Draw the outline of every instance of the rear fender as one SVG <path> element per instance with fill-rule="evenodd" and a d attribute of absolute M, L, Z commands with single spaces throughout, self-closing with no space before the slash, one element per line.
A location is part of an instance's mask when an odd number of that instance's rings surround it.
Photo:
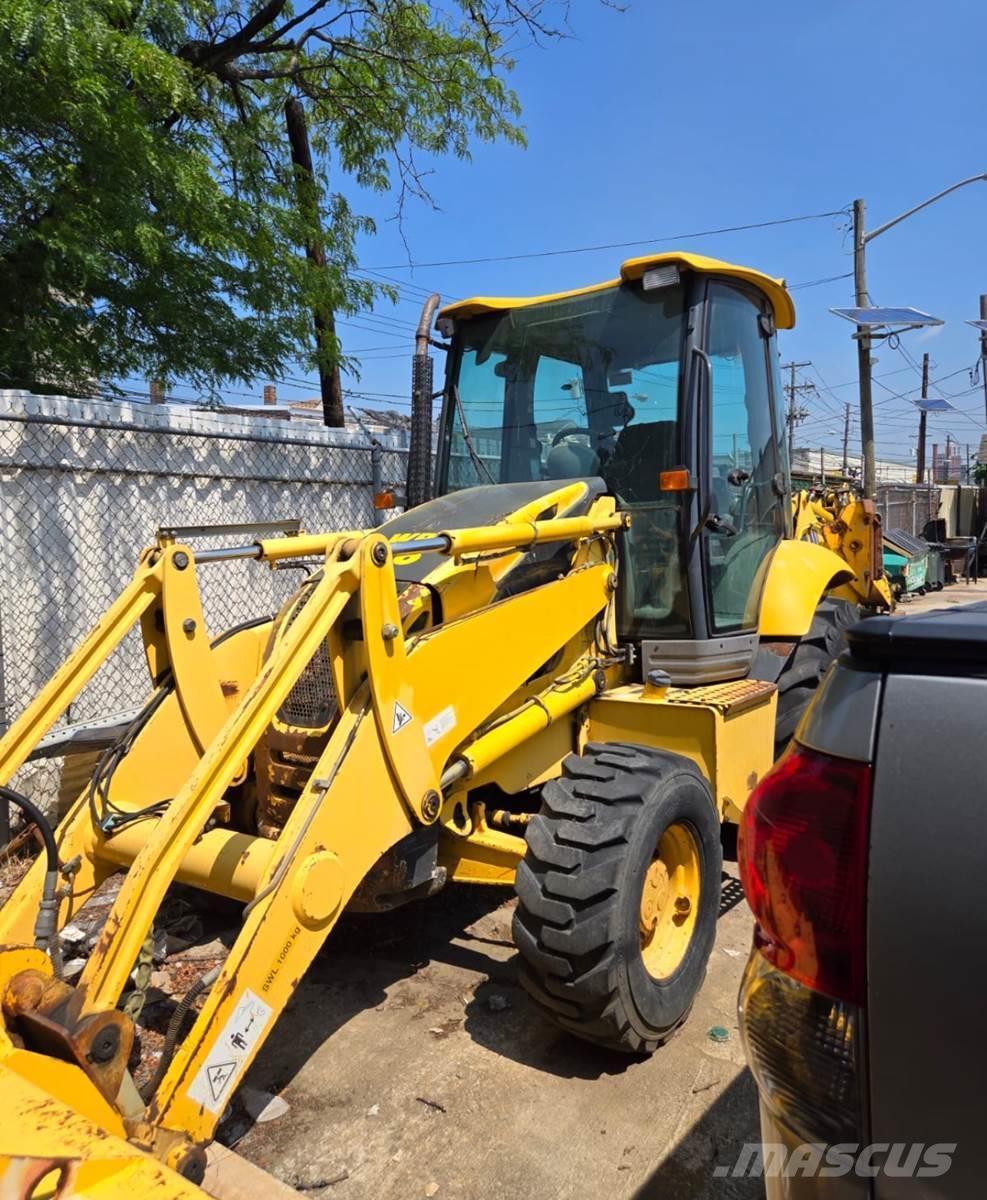
<path fill-rule="evenodd" d="M 763 637 L 801 638 L 808 632 L 820 601 L 829 590 L 853 579 L 854 573 L 840 556 L 818 543 L 786 539 L 779 543 L 769 562 L 761 598 L 759 622 L 759 634 Z"/>

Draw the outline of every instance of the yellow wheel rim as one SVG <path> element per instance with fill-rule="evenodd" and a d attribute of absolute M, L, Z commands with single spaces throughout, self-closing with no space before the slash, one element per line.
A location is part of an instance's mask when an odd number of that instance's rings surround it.
<path fill-rule="evenodd" d="M 685 957 L 697 919 L 701 885 L 701 875 L 699 849 L 694 834 L 684 824 L 672 824 L 661 836 L 652 861 L 644 877 L 640 907 L 640 932 L 642 957 L 648 973 L 656 979 L 665 979 L 676 971 Z"/>

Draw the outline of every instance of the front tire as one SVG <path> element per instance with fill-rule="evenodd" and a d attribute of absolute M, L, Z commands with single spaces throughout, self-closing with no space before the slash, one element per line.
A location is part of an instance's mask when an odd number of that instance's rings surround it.
<path fill-rule="evenodd" d="M 562 777 L 544 786 L 541 812 L 527 825 L 527 853 L 516 874 L 518 904 L 513 925 L 514 940 L 522 959 L 520 982 L 544 1014 L 558 1026 L 590 1042 L 631 1053 L 651 1053 L 683 1023 L 702 984 L 715 935 L 722 861 L 719 820 L 708 784 L 690 759 L 638 744 L 588 744 L 583 755 L 565 759 Z"/>

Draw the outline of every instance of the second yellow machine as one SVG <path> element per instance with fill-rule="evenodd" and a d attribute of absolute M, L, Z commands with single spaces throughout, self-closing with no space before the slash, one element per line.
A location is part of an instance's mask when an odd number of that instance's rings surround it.
<path fill-rule="evenodd" d="M 630 1052 L 652 1052 L 689 1014 L 712 947 L 721 886 L 720 822 L 735 819 L 807 704 L 858 605 L 886 603 L 873 510 L 855 499 L 791 503 L 774 331 L 793 325 L 793 307 L 782 283 L 757 272 L 683 253 L 626 261 L 613 282 L 537 299 L 475 299 L 447 307 L 438 318 L 449 354 L 433 499 L 377 530 L 299 534 L 198 551 L 173 530 L 145 551 L 132 582 L 0 744 L 0 782 L 5 785 L 134 623 L 141 628 L 150 680 L 147 705 L 102 757 L 90 782 L 0 916 L 0 1085 L 4 1099 L 0 1158 L 71 1173 L 76 1192 L 105 1195 L 146 1185 L 146 1194 L 179 1196 L 203 1177 L 204 1149 L 252 1060 L 344 910 L 382 911 L 461 882 L 514 886 L 519 900 L 513 928 L 525 987 L 548 1018 L 584 1039 Z M 243 903 L 243 927 L 222 968 L 197 983 L 202 1009 L 186 1004 L 157 1074 L 141 1095 L 127 1070 L 135 1028 L 120 1003 L 162 902 L 175 881 Z M 310 578 L 277 617 L 225 632 L 205 629 L 198 579 L 234 559 L 311 564 Z M 103 933 L 74 987 L 59 979 L 58 933 L 109 875 L 126 873 Z"/>

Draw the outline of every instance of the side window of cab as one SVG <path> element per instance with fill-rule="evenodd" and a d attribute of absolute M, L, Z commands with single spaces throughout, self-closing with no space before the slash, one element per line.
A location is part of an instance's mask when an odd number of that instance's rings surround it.
<path fill-rule="evenodd" d="M 715 633 L 727 633 L 755 627 L 763 561 L 785 533 L 784 497 L 777 484 L 785 468 L 783 441 L 775 415 L 773 339 L 764 335 L 761 319 L 762 310 L 752 297 L 740 289 L 718 281 L 709 285 L 707 342 L 711 368 L 708 501 L 711 513 L 717 518 L 705 532 L 705 567 L 709 581 L 710 615 Z"/>

